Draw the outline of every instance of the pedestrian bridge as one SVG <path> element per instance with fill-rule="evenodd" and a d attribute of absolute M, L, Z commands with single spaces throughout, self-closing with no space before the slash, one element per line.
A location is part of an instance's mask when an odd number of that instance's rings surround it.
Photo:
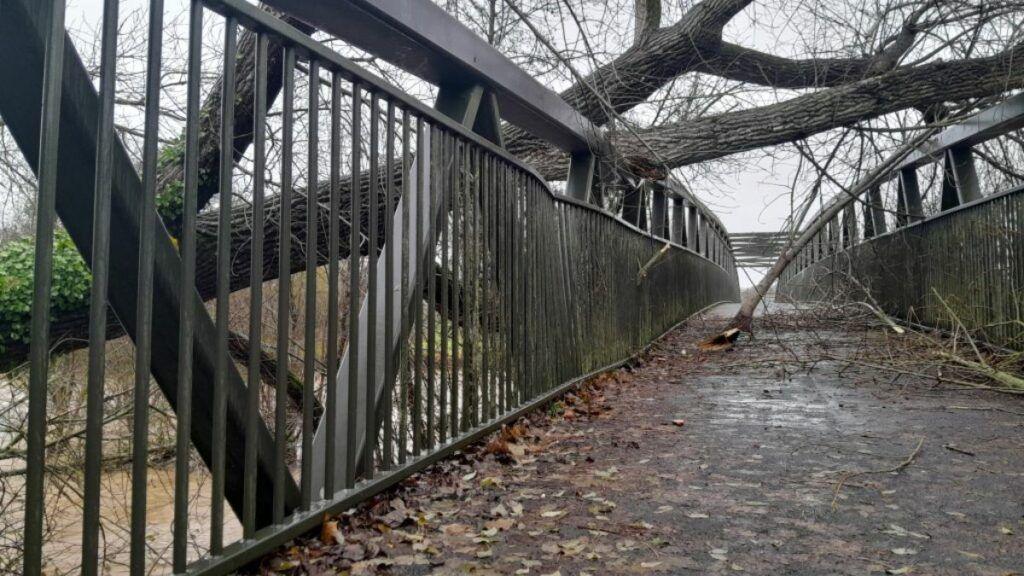
<path fill-rule="evenodd" d="M 887 202 L 882 178 L 800 243 L 800 234 L 731 236 L 713 212 L 679 181 L 626 174 L 602 131 L 427 0 L 268 1 L 276 15 L 243 0 L 195 0 L 189 21 L 186 120 L 179 185 L 170 192 L 159 179 L 161 34 L 150 34 L 144 155 L 136 166 L 113 133 L 116 33 L 102 37 L 103 66 L 97 91 L 63 26 L 63 1 L 9 0 L 0 19 L 0 44 L 11 57 L 0 60 L 0 113 L 39 180 L 34 293 L 27 337 L 4 345 L 5 364 L 29 363 L 22 567 L 25 574 L 40 574 L 70 549 L 84 572 L 224 574 L 243 569 L 292 540 L 335 525 L 329 519 L 372 500 L 457 453 L 476 452 L 493 433 L 594 387 L 598 377 L 616 425 L 603 422 L 585 447 L 579 430 L 570 442 L 610 479 L 622 475 L 620 488 L 655 490 L 679 523 L 756 511 L 783 497 L 789 525 L 756 537 L 787 538 L 800 531 L 798 493 L 766 493 L 752 481 L 784 480 L 766 461 L 801 449 L 801 434 L 847 426 L 867 434 L 884 420 L 882 407 L 836 375 L 823 390 L 804 380 L 782 391 L 800 368 L 783 359 L 761 358 L 756 372 L 785 375 L 762 386 L 751 366 L 729 366 L 729 357 L 679 353 L 728 321 L 718 304 L 740 300 L 737 266 L 772 266 L 783 253 L 795 260 L 780 281 L 779 299 L 868 301 L 879 316 L 934 328 L 969 332 L 981 344 L 1020 349 L 1024 243 L 1019 190 L 986 195 L 972 174 L 970 146 L 1024 125 L 1019 98 L 941 133 L 885 175 L 899 183 L 896 203 Z M 83 513 L 75 543 L 56 540 L 47 519 L 54 500 L 49 380 L 55 356 L 88 346 L 89 363 L 79 497 Z M 109 519 L 104 517 L 105 341 L 126 335 L 133 344 L 130 501 L 121 550 L 108 547 Z M 313 27 L 327 32 L 437 87 L 436 102 L 429 107 L 308 36 Z M 173 427 L 173 512 L 166 523 L 148 517 L 157 403 L 165 403 Z M 668 559 L 635 559 L 648 570 L 701 570 L 721 561 L 755 571 L 755 549 L 707 537 L 711 559 L 680 549 Z M 545 178 L 503 147 L 506 124 L 541 138 L 563 161 L 562 179 Z M 62 248 L 72 245 L 88 264 L 91 300 L 80 307 L 53 304 L 63 284 Z M 202 102 L 204 26 L 212 21 L 222 33 L 219 97 Z M 945 162 L 948 175 L 936 214 L 928 214 L 913 170 L 933 161 Z M 644 552 L 659 545 L 635 528 L 599 525 L 586 518 L 570 530 L 628 536 Z M 809 328 L 790 325 L 804 305 L 768 315 L 808 349 Z M 633 398 L 600 375 L 628 373 L 642 381 Z M 545 523 L 575 514 L 554 504 L 544 510 L 519 502 Z M 549 481 L 574 475 L 563 463 L 534 469 Z M 658 510 L 637 502 L 639 527 L 660 522 Z M 947 444 L 971 445 L 950 414 Z M 753 541 L 748 524 L 732 524 L 729 537 Z M 698 492 L 663 486 L 667 482 L 702 484 Z M 991 428 L 1010 423 L 972 416 L 971 422 Z M 817 446 L 794 462 L 829 457 Z M 998 465 L 998 474 L 1021 474 L 1016 462 Z M 929 459 L 942 450 L 937 437 L 928 437 Z M 763 430 L 786 427 L 777 446 Z M 843 325 L 836 337 L 851 339 L 857 328 Z M 912 424 L 930 435 L 929 422 L 916 416 Z M 620 442 L 637 443 L 637 457 L 625 453 Z M 907 447 L 903 437 L 877 454 Z M 929 504 L 918 493 L 899 503 Z M 942 515 L 928 515 L 934 532 Z M 151 31 L 163 28 L 156 10 Z"/>

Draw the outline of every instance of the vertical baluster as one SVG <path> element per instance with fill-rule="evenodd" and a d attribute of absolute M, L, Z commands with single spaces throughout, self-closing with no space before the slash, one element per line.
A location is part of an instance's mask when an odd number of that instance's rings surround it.
<path fill-rule="evenodd" d="M 360 234 L 362 194 L 360 171 L 362 138 L 361 127 L 362 86 L 357 82 L 353 82 L 352 88 L 351 151 L 351 181 L 349 256 L 350 272 L 348 309 L 349 313 L 348 339 L 349 377 L 347 389 L 347 422 L 345 454 L 345 488 L 351 488 L 355 485 L 356 451 L 353 447 L 357 433 L 358 391 L 359 371 L 358 372 L 359 334 L 360 273 L 361 236 Z"/>
<path fill-rule="evenodd" d="M 210 552 L 214 555 L 220 554 L 223 548 L 224 502 L 226 434 L 226 389 L 230 359 L 228 346 L 230 313 L 230 279 L 233 151 L 235 104 L 235 58 L 237 38 L 236 20 L 229 16 L 225 22 L 222 86 L 220 139 L 219 208 L 217 259 L 216 334 L 217 345 L 214 388 L 213 393 L 211 480 L 211 507 Z"/>
<path fill-rule="evenodd" d="M 482 419 L 487 422 L 493 418 L 493 394 L 489 369 L 490 325 L 489 290 L 491 283 L 491 269 L 490 214 L 489 205 L 492 191 L 490 166 L 491 156 L 482 150 L 479 152 L 480 180 L 477 197 L 481 208 L 480 221 L 481 225 L 477 240 L 481 251 L 480 266 L 481 283 L 480 304 L 480 331 L 479 340 L 481 344 L 481 380 L 483 394 Z"/>
<path fill-rule="evenodd" d="M 430 194 L 429 207 L 424 215 L 424 221 L 430 230 L 422 276 L 425 282 L 428 294 L 426 311 L 427 315 L 426 416 L 426 449 L 431 450 L 434 446 L 435 371 L 436 329 L 436 263 L 435 252 L 437 248 L 437 230 L 434 208 L 444 194 L 444 175 L 440 169 L 445 159 L 447 137 L 436 127 L 432 126 L 432 135 L 431 156 L 432 165 L 431 169 Z"/>
<path fill-rule="evenodd" d="M 440 386 L 438 434 L 439 442 L 443 444 L 450 426 L 453 437 L 457 424 L 456 407 L 458 400 L 455 387 L 450 384 L 449 371 L 449 338 L 448 321 L 452 312 L 450 284 L 454 279 L 453 269 L 457 258 L 457 247 L 451 248 L 455 243 L 453 236 L 454 224 L 449 222 L 449 213 L 453 223 L 457 215 L 452 210 L 452 197 L 456 192 L 455 184 L 457 177 L 453 163 L 457 153 L 457 142 L 447 134 L 445 138 L 447 154 L 444 160 L 444 176 L 443 181 L 446 188 L 441 194 L 441 237 L 439 246 L 441 251 L 440 322 L 439 332 L 440 344 Z"/>
<path fill-rule="evenodd" d="M 262 421 L 260 413 L 260 398 L 262 334 L 264 221 L 265 178 L 266 162 L 266 126 L 268 37 L 261 32 L 256 38 L 253 138 L 253 171 L 252 226 L 250 276 L 250 296 L 248 380 L 246 408 L 246 438 L 244 466 L 243 538 L 250 539 L 255 535 L 257 476 L 257 437 Z"/>
<path fill-rule="evenodd" d="M 275 394 L 274 431 L 275 448 L 274 465 L 273 519 L 275 523 L 283 522 L 285 511 L 285 479 L 289 473 L 287 466 L 287 384 L 289 380 L 291 288 L 291 251 L 292 219 L 291 210 L 293 178 L 292 167 L 293 155 L 294 87 L 295 52 L 293 47 L 285 46 L 283 57 L 282 84 L 281 183 L 279 225 L 277 331 L 277 355 L 280 360 L 277 365 Z"/>
<path fill-rule="evenodd" d="M 139 217 L 139 236 L 140 240 L 137 290 L 135 367 L 133 388 L 132 479 L 130 533 L 130 572 L 135 575 L 145 573 L 147 480 L 148 464 L 148 426 L 149 392 L 152 338 L 153 288 L 155 238 L 157 219 L 155 205 L 158 158 L 163 16 L 163 0 L 151 0 L 150 5 L 147 56 L 143 157 L 143 194 Z"/>
<path fill-rule="evenodd" d="M 383 447 L 381 468 L 386 470 L 391 468 L 393 463 L 393 397 L 395 380 L 394 329 L 394 319 L 396 291 L 394 269 L 398 255 L 394 231 L 394 188 L 395 168 L 394 164 L 396 115 L 394 102 L 388 98 L 386 115 L 385 176 L 385 249 L 387 253 L 385 272 L 385 330 L 384 334 L 385 358 L 385 373 L 383 401 Z M 398 291 L 400 296 L 400 285 Z"/>
<path fill-rule="evenodd" d="M 340 77 L 335 71 L 332 76 L 330 154 L 330 178 L 328 290 L 328 312 L 326 406 L 325 477 L 323 498 L 330 499 L 336 490 L 335 468 L 336 464 L 337 384 L 339 334 L 340 230 L 340 189 L 341 139 L 341 108 L 342 90 Z"/>
<path fill-rule="evenodd" d="M 89 319 L 89 349 L 85 446 L 85 464 L 83 493 L 82 556 L 81 573 L 90 576 L 97 574 L 100 520 L 100 482 L 102 471 L 105 359 L 107 315 L 107 291 L 109 275 L 109 258 L 111 203 L 114 98 L 115 92 L 116 56 L 119 1 L 105 0 L 103 12 L 100 81 L 100 109 L 98 121 L 92 230 L 91 265 L 92 274 Z"/>
<path fill-rule="evenodd" d="M 198 177 L 200 94 L 203 7 L 200 0 L 192 0 L 189 27 L 189 58 L 187 78 L 187 111 L 185 165 L 180 252 L 182 261 L 180 323 L 178 345 L 178 386 L 177 411 L 178 418 L 176 456 L 173 564 L 175 572 L 183 572 L 187 567 L 189 480 L 193 353 L 195 309 L 191 304 L 191 295 L 195 290 L 195 253 Z"/>
<path fill-rule="evenodd" d="M 42 87 L 42 119 L 40 133 L 38 171 L 39 176 L 35 230 L 34 278 L 31 327 L 27 454 L 23 571 L 27 574 L 41 574 L 42 556 L 46 431 L 46 402 L 49 362 L 49 318 L 53 260 L 53 238 L 55 227 L 59 127 L 61 110 L 65 4 L 63 0 L 49 0 L 41 9 L 46 11 L 44 44 L 45 48 Z"/>
<path fill-rule="evenodd" d="M 423 370 L 422 366 L 423 332 L 423 280 L 426 275 L 427 260 L 423 255 L 421 250 L 423 233 L 421 226 L 423 222 L 424 177 L 432 163 L 433 152 L 425 149 L 425 136 L 423 118 L 417 117 L 416 134 L 417 150 L 416 167 L 417 171 L 415 197 L 416 210 L 412 217 L 417 220 L 416 237 L 410 240 L 411 259 L 418 259 L 420 272 L 414 286 L 410 287 L 413 295 L 411 299 L 415 318 L 413 358 L 413 401 L 412 410 L 413 444 L 413 455 L 419 455 L 423 447 Z M 436 142 L 431 139 L 431 150 Z"/>
<path fill-rule="evenodd" d="M 367 303 L 368 319 L 365 388 L 363 394 L 365 402 L 365 442 L 362 466 L 366 478 L 372 478 L 374 471 L 374 454 L 377 442 L 376 401 L 376 378 L 378 366 L 376 360 L 377 335 L 378 329 L 377 307 L 379 294 L 377 288 L 379 233 L 379 198 L 380 186 L 379 163 L 379 130 L 380 102 L 378 93 L 372 92 L 371 97 L 370 122 L 369 168 L 370 172 L 368 231 L 368 282 Z"/>
<path fill-rule="evenodd" d="M 414 201 L 411 196 L 409 183 L 410 173 L 410 141 L 411 133 L 409 110 L 404 110 L 402 116 L 402 181 L 401 193 L 403 230 L 401 234 L 402 240 L 401 253 L 401 283 L 398 301 L 402 304 L 398 311 L 401 315 L 401 334 L 409 334 L 411 310 L 404 306 L 410 294 L 409 281 L 409 273 L 410 251 L 415 248 L 415 241 L 409 236 L 412 230 L 410 216 L 410 204 Z M 409 416 L 409 353 L 403 353 L 400 358 L 400 414 L 398 464 L 405 464 L 407 456 Z M 405 350 L 403 345 L 399 350 Z M 418 299 L 412 303 L 419 303 Z"/>
<path fill-rule="evenodd" d="M 474 146 L 466 141 L 462 161 L 462 171 L 464 175 L 461 188 L 462 218 L 461 234 L 462 238 L 461 293 L 459 309 L 460 333 L 457 342 L 462 366 L 461 377 L 463 403 L 462 408 L 462 431 L 468 430 L 474 423 L 479 401 L 479 394 L 470 381 L 473 376 L 471 362 L 473 355 L 470 348 L 475 279 L 470 273 L 473 269 L 474 250 L 473 245 L 475 232 L 474 211 L 475 198 L 473 194 L 477 182 L 478 172 L 475 168 L 474 159 Z"/>
<path fill-rule="evenodd" d="M 503 354 L 502 369 L 503 391 L 503 412 L 507 412 L 512 408 L 513 382 L 511 359 L 512 355 L 512 261 L 511 248 L 514 234 L 512 226 L 514 215 L 511 205 L 510 199 L 507 163 L 501 162 L 501 183 L 502 223 L 501 232 L 502 282 L 502 332 Z"/>
<path fill-rule="evenodd" d="M 505 347 L 506 401 L 506 411 L 518 403 L 517 396 L 517 382 L 514 369 L 515 347 L 515 297 L 514 282 L 516 269 L 515 265 L 514 252 L 516 237 L 516 225 L 518 221 L 515 209 L 514 193 L 509 166 L 503 162 L 503 188 L 505 223 L 503 252 L 506 259 L 504 297 L 505 309 L 504 313 Z"/>
<path fill-rule="evenodd" d="M 300 489 L 302 507 L 307 510 L 311 507 L 314 497 L 312 486 L 312 466 L 314 458 L 313 450 L 315 381 L 316 373 L 316 320 L 318 239 L 319 142 L 319 62 L 311 58 L 308 71 L 308 119 L 306 215 L 306 272 L 304 325 L 304 356 L 302 410 L 302 432 L 301 447 L 302 453 Z"/>

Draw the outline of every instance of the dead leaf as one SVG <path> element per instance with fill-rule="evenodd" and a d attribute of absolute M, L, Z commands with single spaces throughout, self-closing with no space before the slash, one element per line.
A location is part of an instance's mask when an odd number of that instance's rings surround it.
<path fill-rule="evenodd" d="M 342 545 L 346 542 L 343 534 L 339 528 L 337 520 L 326 520 L 326 516 L 322 525 L 320 538 L 323 543 L 327 545 Z"/>

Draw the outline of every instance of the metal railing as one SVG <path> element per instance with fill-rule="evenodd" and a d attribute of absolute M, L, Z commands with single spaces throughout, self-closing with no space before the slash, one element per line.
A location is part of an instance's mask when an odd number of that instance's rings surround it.
<path fill-rule="evenodd" d="M 1024 344 L 1024 185 L 983 196 L 972 147 L 1024 126 L 1024 96 L 1016 96 L 938 134 L 901 162 L 888 178 L 895 179 L 896 196 L 894 209 L 886 205 L 879 186 L 873 187 L 813 238 L 779 280 L 779 296 L 797 300 L 825 300 L 838 297 L 872 300 L 889 314 L 926 326 L 944 329 L 964 328 L 992 344 L 1018 349 Z M 922 193 L 918 173 L 921 168 L 935 162 L 942 163 L 941 182 L 931 200 L 937 212 L 925 216 L 926 197 Z"/>
<path fill-rule="evenodd" d="M 676 184 L 662 182 L 644 201 L 642 228 L 582 201 L 554 194 L 542 178 L 471 127 L 495 135 L 498 110 L 487 112 L 487 91 L 470 89 L 438 101 L 470 103 L 446 115 L 415 100 L 245 0 L 193 0 L 190 20 L 182 220 L 174 239 L 161 224 L 155 206 L 162 22 L 159 1 L 151 15 L 144 155 L 139 175 L 113 133 L 116 1 L 106 2 L 99 96 L 64 33 L 62 0 L 39 3 L 18 0 L 5 4 L 0 37 L 25 57 L 0 64 L 0 78 L 22 75 L 23 86 L 0 97 L 0 109 L 39 179 L 28 421 L 23 572 L 38 575 L 44 564 L 43 512 L 46 506 L 52 242 L 58 218 L 93 270 L 82 501 L 81 572 L 99 573 L 102 495 L 107 307 L 135 343 L 128 549 L 122 561 L 134 575 L 162 569 L 200 574 L 229 572 L 486 434 L 554 397 L 587 376 L 617 365 L 685 317 L 713 302 L 738 298 L 737 279 L 726 232 L 717 219 Z M 147 519 L 152 377 L 172 410 L 175 424 L 173 519 L 169 562 L 156 557 L 147 542 L 156 528 Z M 220 155 L 216 174 L 199 171 L 200 90 L 204 21 L 213 12 L 223 17 L 222 97 L 218 120 Z M 240 30 L 256 33 L 252 126 L 235 125 L 235 91 Z M 283 51 L 279 161 L 268 163 L 268 55 L 274 46 Z M 234 190 L 238 161 L 232 142 L 240 131 L 252 129 L 252 190 Z M 248 358 L 231 356 L 232 304 L 246 310 Z M 208 515 L 197 517 L 194 451 L 209 472 Z M 263 395 L 263 352 L 275 350 L 278 359 L 272 393 Z M 296 141 L 297 80 L 305 76 L 305 137 Z M 199 215 L 199 188 L 213 185 L 218 192 L 218 207 Z M 301 366 L 298 406 L 288 407 L 292 368 Z M 302 168 L 306 188 L 295 187 Z M 205 300 L 216 302 L 212 317 Z"/>

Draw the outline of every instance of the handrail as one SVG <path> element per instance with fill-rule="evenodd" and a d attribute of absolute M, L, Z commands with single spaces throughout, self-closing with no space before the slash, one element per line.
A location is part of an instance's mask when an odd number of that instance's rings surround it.
<path fill-rule="evenodd" d="M 504 118 L 567 152 L 586 151 L 601 147 L 604 138 L 600 130 L 551 91 L 429 0 L 267 0 L 267 4 L 309 23 L 436 85 L 481 82 L 497 96 Z"/>

